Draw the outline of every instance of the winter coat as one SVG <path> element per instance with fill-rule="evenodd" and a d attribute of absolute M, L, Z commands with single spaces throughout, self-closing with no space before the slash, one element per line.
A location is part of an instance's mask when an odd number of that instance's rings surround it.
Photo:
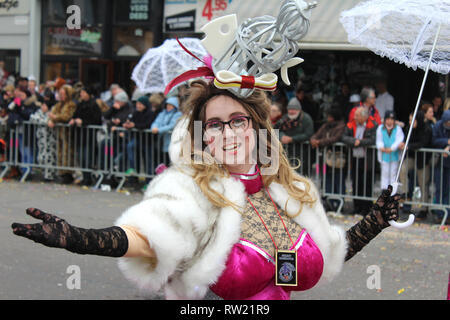
<path fill-rule="evenodd" d="M 129 117 L 133 112 L 133 107 L 131 104 L 127 103 L 119 109 L 117 109 L 112 107 L 107 110 L 103 115 L 105 120 L 108 127 L 117 126 L 122 126 L 122 125 Z M 116 124 L 112 123 L 112 119 L 120 119 L 120 123 Z"/>
<path fill-rule="evenodd" d="M 416 156 L 416 152 L 418 149 L 431 147 L 432 135 L 432 130 L 430 125 L 424 119 L 424 115 L 422 111 L 418 111 L 416 115 L 417 126 L 412 130 L 409 142 L 408 141 L 407 152 L 406 157 L 411 159 L 408 161 L 415 161 L 413 160 Z M 415 163 L 418 169 L 422 169 L 424 166 L 424 160 L 423 153 L 417 153 L 417 158 Z M 426 166 L 431 158 L 431 153 L 426 153 L 425 158 L 425 164 Z M 408 124 L 404 131 L 406 135 L 409 131 L 410 127 Z"/>
<path fill-rule="evenodd" d="M 171 138 L 171 132 L 174 128 L 178 120 L 183 114 L 175 108 L 170 111 L 164 110 L 160 112 L 152 124 L 150 129 L 158 128 L 158 134 L 162 135 L 163 143 L 163 152 L 168 152 Z"/>
<path fill-rule="evenodd" d="M 81 118 L 83 126 L 94 125 L 102 125 L 102 116 L 101 111 L 95 99 L 91 99 L 87 101 L 82 101 L 78 103 L 76 110 L 73 115 L 72 119 Z"/>
<path fill-rule="evenodd" d="M 284 115 L 274 127 L 276 129 L 280 129 L 280 140 L 284 135 L 289 136 L 293 138 L 293 143 L 299 143 L 309 141 L 310 137 L 314 134 L 314 128 L 313 121 L 310 115 L 303 111 L 301 111 L 298 117 L 293 120 L 289 119 L 288 114 Z"/>
<path fill-rule="evenodd" d="M 74 124 L 75 137 L 77 137 L 77 145 L 87 146 L 87 143 L 91 144 L 95 140 L 94 136 L 96 131 L 95 129 L 86 129 L 87 126 L 94 125 L 98 126 L 102 125 L 102 116 L 101 111 L 95 99 L 91 99 L 87 101 L 80 101 L 77 106 L 76 110 L 73 115 L 73 120 L 78 118 L 82 120 L 82 126 L 80 127 Z"/>
<path fill-rule="evenodd" d="M 449 144 L 450 134 L 450 130 L 445 128 L 444 126 L 445 122 L 450 121 L 450 110 L 446 110 L 443 114 L 441 118 L 436 124 L 434 128 L 433 127 L 432 142 L 433 146 L 437 148 L 442 149 L 446 148 Z M 444 159 L 444 164 L 443 162 L 444 167 L 450 168 L 450 156 L 445 158 Z"/>
<path fill-rule="evenodd" d="M 375 121 L 376 121 L 377 125 L 380 125 L 381 123 L 381 117 L 378 110 L 375 106 L 374 106 L 369 109 L 369 116 L 372 116 Z M 355 113 L 358 108 L 363 106 L 362 102 L 360 105 L 361 106 L 353 107 L 354 108 L 350 111 L 349 118 L 349 122 L 353 121 Z"/>
<path fill-rule="evenodd" d="M 393 143 L 388 147 L 393 151 L 389 154 L 383 152 L 379 149 L 387 147 L 384 142 L 384 138 L 383 134 L 387 131 L 383 123 L 383 125 L 378 126 L 376 133 L 376 145 L 378 150 L 377 154 L 377 158 L 379 162 L 393 162 L 399 160 L 399 152 L 398 148 L 400 144 L 404 141 L 404 136 L 402 128 L 399 126 L 395 125 L 394 129 L 392 129 L 391 135 L 395 134 Z"/>
<path fill-rule="evenodd" d="M 129 120 L 135 124 L 135 129 L 142 130 L 150 129 L 150 128 L 156 117 L 155 113 L 153 112 L 151 108 L 147 107 L 144 111 L 141 112 L 137 110 L 135 110 L 129 119 Z"/>
<path fill-rule="evenodd" d="M 29 124 L 24 125 L 23 127 L 21 126 L 24 121 L 29 121 L 30 117 L 37 109 L 36 105 L 29 99 L 23 101 L 17 98 L 12 100 L 12 101 L 8 106 L 9 113 L 7 123 L 10 129 L 14 129 L 18 125 L 19 133 L 23 133 L 23 141 L 24 145 L 29 146 L 33 144 L 34 138 L 34 128 Z"/>
<path fill-rule="evenodd" d="M 64 102 L 60 101 L 54 105 L 51 109 L 51 113 L 55 115 L 57 117 L 52 121 L 55 123 L 67 123 L 72 119 L 73 115 L 76 110 L 76 104 L 72 101 Z"/>
<path fill-rule="evenodd" d="M 334 121 L 330 123 L 326 123 L 322 125 L 319 129 L 310 139 L 320 140 L 319 145 L 321 147 L 329 146 L 341 140 L 345 130 L 346 125 L 344 121 L 340 120 L 341 121 Z"/>
<path fill-rule="evenodd" d="M 366 122 L 366 127 L 364 132 L 363 137 L 360 141 L 360 147 L 366 147 L 375 145 L 376 137 L 377 124 L 375 120 L 371 115 Z M 357 126 L 356 121 L 353 119 L 352 121 L 347 123 L 344 133 L 342 137 L 342 141 L 350 147 L 354 147 L 354 144 L 357 139 L 355 138 Z"/>
<path fill-rule="evenodd" d="M 374 117 L 370 116 L 366 122 L 366 127 L 364 132 L 363 137 L 360 141 L 359 147 L 365 147 L 374 146 L 376 141 L 376 137 L 377 123 L 374 118 Z M 351 148 L 355 148 L 354 144 L 357 139 L 355 138 L 357 127 L 355 119 L 351 120 L 353 121 L 347 123 L 344 133 L 342 137 L 342 142 L 349 146 Z M 368 169 L 370 169 L 372 165 L 373 154 L 372 150 L 366 149 L 366 156 Z"/>
<path fill-rule="evenodd" d="M 239 241 L 242 215 L 231 207 L 219 208 L 212 205 L 204 195 L 192 177 L 192 169 L 180 159 L 181 142 L 188 131 L 177 126 L 169 150 L 172 166 L 152 180 L 141 202 L 125 211 L 114 224 L 125 225 L 138 229 L 148 240 L 156 254 L 157 260 L 138 258 L 119 258 L 118 264 L 125 277 L 141 289 L 150 293 L 156 293 L 162 288 L 167 299 L 203 299 L 209 287 L 217 281 L 224 270 L 228 256 L 234 244 Z M 312 207 L 305 205 L 299 215 L 293 220 L 308 232 L 321 251 L 324 261 L 323 273 L 319 283 L 331 280 L 342 268 L 347 250 L 347 243 L 344 230 L 336 226 L 331 226 L 321 203 L 319 194 L 314 184 L 310 182 L 312 191 L 317 201 Z M 235 178 L 215 178 L 210 186 L 242 208 L 246 202 L 246 193 L 243 183 Z M 286 207 L 288 213 L 295 214 L 299 208 L 299 203 L 289 198 L 285 188 L 280 184 L 273 182 L 268 188 L 273 199 L 281 209 Z M 299 183 L 299 187 L 304 188 L 304 185 Z"/>

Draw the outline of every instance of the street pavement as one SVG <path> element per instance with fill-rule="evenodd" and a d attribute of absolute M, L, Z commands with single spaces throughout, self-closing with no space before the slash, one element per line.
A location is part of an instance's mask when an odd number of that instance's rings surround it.
<path fill-rule="evenodd" d="M 13 234 L 10 227 L 13 222 L 32 223 L 36 221 L 25 214 L 25 208 L 34 207 L 59 216 L 76 226 L 87 228 L 102 228 L 111 226 L 124 210 L 142 200 L 142 194 L 137 192 L 108 192 L 71 185 L 64 185 L 33 182 L 1 181 L 0 186 L 0 248 L 1 252 L 0 265 L 0 300 L 30 299 L 97 300 L 118 299 L 116 300 L 149 299 L 123 277 L 114 258 L 74 254 L 61 249 L 49 248 Z M 333 282 L 306 291 L 293 293 L 292 299 L 299 300 L 321 299 L 358 300 L 446 300 L 449 282 L 450 262 L 450 243 L 448 226 L 442 227 L 428 222 L 415 224 L 408 229 L 400 230 L 390 228 L 386 229 L 358 254 L 345 264 L 343 270 Z M 359 220 L 360 216 L 330 214 L 329 217 L 331 222 L 348 228 Z M 213 299 L 212 294 L 206 297 Z"/>

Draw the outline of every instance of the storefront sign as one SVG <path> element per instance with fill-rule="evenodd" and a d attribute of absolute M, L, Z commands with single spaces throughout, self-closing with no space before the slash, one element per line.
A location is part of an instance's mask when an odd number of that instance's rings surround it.
<path fill-rule="evenodd" d="M 101 33 L 96 31 L 86 30 L 82 29 L 78 30 L 68 30 L 67 28 L 55 27 L 51 27 L 47 29 L 45 40 L 45 54 L 55 54 L 59 55 L 64 54 L 84 54 L 88 55 L 92 54 L 97 55 L 101 54 Z"/>
<path fill-rule="evenodd" d="M 165 28 L 166 32 L 174 32 L 179 31 L 194 32 L 195 30 L 196 10 L 193 10 L 185 12 L 173 16 L 167 17 L 165 19 Z"/>
<path fill-rule="evenodd" d="M 114 8 L 115 14 L 115 22 L 120 23 L 127 23 L 132 22 L 147 21 L 150 19 L 151 5 L 151 0 L 121 0 L 114 2 L 115 10 Z"/>
<path fill-rule="evenodd" d="M 149 0 L 130 0 L 129 19 L 131 21 L 137 21 L 148 20 L 149 16 Z"/>
<path fill-rule="evenodd" d="M 28 0 L 0 0 L 0 15 L 21 15 L 28 14 L 30 10 L 30 1 Z"/>

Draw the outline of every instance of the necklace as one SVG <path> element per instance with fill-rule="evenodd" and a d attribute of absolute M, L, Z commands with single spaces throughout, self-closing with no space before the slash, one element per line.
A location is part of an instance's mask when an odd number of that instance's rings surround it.
<path fill-rule="evenodd" d="M 251 205 L 256 213 L 263 224 L 271 239 L 276 249 L 275 254 L 275 262 L 276 267 L 275 280 L 275 284 L 278 286 L 297 286 L 297 254 L 295 250 L 280 250 L 277 245 L 273 237 L 268 228 L 257 209 L 253 204 L 247 195 L 247 200 Z M 281 216 L 276 205 L 266 187 L 265 189 L 270 198 L 283 225 L 288 235 L 293 247 L 295 246 L 291 236 L 282 217 Z"/>

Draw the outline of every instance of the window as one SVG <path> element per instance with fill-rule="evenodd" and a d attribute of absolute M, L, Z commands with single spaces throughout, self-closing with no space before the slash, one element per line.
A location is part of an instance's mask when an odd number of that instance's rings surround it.
<path fill-rule="evenodd" d="M 46 80 L 53 80 L 59 77 L 66 79 L 74 80 L 78 79 L 78 62 L 44 62 L 44 71 L 43 78 Z"/>
<path fill-rule="evenodd" d="M 144 29 L 140 27 L 114 27 L 113 46 L 113 51 L 116 56 L 140 56 L 144 54 L 149 48 L 153 47 L 153 32 Z"/>

